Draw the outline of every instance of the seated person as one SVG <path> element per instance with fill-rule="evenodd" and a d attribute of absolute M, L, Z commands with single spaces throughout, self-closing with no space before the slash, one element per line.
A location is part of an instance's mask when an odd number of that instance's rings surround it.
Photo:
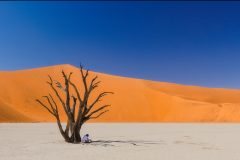
<path fill-rule="evenodd" d="M 84 135 L 82 139 L 82 143 L 91 143 L 92 142 L 90 138 L 89 139 L 89 134 L 85 134 L 87 135 Z"/>

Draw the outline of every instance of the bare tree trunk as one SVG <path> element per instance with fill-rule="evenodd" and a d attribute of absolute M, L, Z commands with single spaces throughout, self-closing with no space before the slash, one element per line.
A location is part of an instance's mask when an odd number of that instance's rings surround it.
<path fill-rule="evenodd" d="M 66 142 L 70 142 L 69 136 L 68 136 L 66 132 L 63 131 L 61 123 L 59 117 L 55 118 L 57 119 L 57 122 L 59 130 L 62 136 L 65 140 Z"/>
<path fill-rule="evenodd" d="M 79 131 L 76 127 L 72 126 L 71 131 L 72 129 L 72 135 L 71 133 L 70 141 L 73 143 L 77 143 L 81 142 L 80 129 Z"/>

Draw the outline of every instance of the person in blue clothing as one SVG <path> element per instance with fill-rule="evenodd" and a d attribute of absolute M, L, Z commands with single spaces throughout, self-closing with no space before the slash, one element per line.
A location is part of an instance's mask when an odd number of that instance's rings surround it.
<path fill-rule="evenodd" d="M 87 134 L 83 136 L 82 141 L 84 143 L 91 143 L 92 142 L 90 138 L 89 139 L 89 134 Z"/>

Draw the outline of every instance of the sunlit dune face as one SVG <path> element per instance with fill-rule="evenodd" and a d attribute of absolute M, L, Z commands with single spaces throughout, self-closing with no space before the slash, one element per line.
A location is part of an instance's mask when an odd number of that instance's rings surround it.
<path fill-rule="evenodd" d="M 214 89 L 192 86 L 187 86 L 175 84 L 149 81 L 138 79 L 126 78 L 104 74 L 90 72 L 91 76 L 98 75 L 101 85 L 94 93 L 89 103 L 91 102 L 96 95 L 102 91 L 109 91 L 114 92 L 114 95 L 110 95 L 101 102 L 103 104 L 111 104 L 110 111 L 98 119 L 94 120 L 96 122 L 227 122 L 240 122 L 240 90 L 220 89 Z M 73 80 L 80 90 L 83 89 L 78 68 L 68 65 L 63 65 L 57 66 L 22 71 L 10 72 L 1 72 L 0 75 L 0 122 L 50 122 L 55 120 L 47 111 L 36 103 L 35 99 L 52 92 L 46 82 L 48 79 L 47 75 L 51 75 L 55 79 L 62 82 L 61 70 L 63 69 L 66 73 L 73 72 Z M 62 120 L 66 120 L 66 117 L 62 116 Z M 60 110 L 63 116 L 63 110 Z"/>

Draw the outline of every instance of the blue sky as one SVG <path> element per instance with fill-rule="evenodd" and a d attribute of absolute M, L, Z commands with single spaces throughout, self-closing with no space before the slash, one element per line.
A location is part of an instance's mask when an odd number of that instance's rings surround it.
<path fill-rule="evenodd" d="M 197 85 L 211 87 L 240 88 L 240 2 L 0 2 L 0 70 L 13 70 L 39 67 L 60 64 L 68 64 L 77 65 L 81 62 L 90 69 L 95 71 L 124 76 L 192 85 Z"/>

